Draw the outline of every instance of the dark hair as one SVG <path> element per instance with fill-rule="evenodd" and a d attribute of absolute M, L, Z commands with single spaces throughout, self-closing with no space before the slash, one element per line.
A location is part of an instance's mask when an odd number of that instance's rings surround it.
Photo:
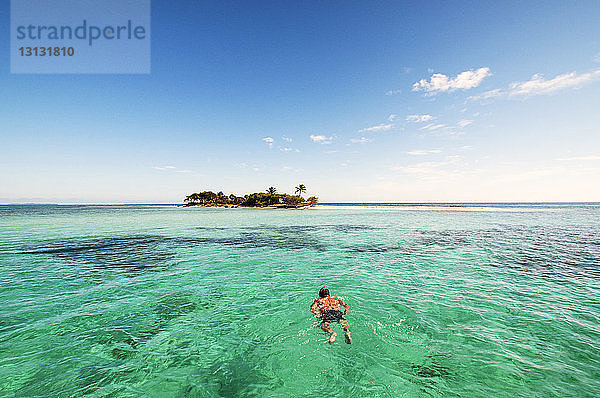
<path fill-rule="evenodd" d="M 322 298 L 330 295 L 329 290 L 324 287 L 322 287 L 319 292 L 319 297 L 321 297 Z"/>

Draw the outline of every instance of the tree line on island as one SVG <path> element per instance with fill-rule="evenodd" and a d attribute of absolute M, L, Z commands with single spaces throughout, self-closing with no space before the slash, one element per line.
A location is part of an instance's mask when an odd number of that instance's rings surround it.
<path fill-rule="evenodd" d="M 264 207 L 287 208 L 299 208 L 309 206 L 315 206 L 318 202 L 318 197 L 312 196 L 305 200 L 301 195 L 306 192 L 306 186 L 300 183 L 295 189 L 295 194 L 291 195 L 286 193 L 277 193 L 276 187 L 270 187 L 264 192 L 259 192 L 240 196 L 233 194 L 227 195 L 222 192 L 204 191 L 190 194 L 184 198 L 185 206 L 224 207 Z"/>

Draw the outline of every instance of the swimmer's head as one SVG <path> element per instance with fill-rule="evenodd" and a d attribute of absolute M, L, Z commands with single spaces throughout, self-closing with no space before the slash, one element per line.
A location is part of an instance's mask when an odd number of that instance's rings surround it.
<path fill-rule="evenodd" d="M 330 295 L 329 290 L 324 287 L 322 287 L 319 292 L 319 297 L 322 297 L 320 298 L 326 297 Z"/>

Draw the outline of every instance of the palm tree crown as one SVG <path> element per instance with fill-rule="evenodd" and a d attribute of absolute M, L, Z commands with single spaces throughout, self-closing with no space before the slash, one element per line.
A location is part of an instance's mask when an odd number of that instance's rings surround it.
<path fill-rule="evenodd" d="M 302 193 L 306 192 L 306 188 L 304 184 L 299 184 L 295 189 L 295 193 L 298 194 L 302 195 Z"/>

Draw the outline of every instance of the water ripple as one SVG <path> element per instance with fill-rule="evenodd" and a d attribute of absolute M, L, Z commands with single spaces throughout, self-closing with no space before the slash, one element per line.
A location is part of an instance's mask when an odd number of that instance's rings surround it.
<path fill-rule="evenodd" d="M 78 208 L 45 207 L 0 209 L 0 292 L 4 298 L 0 314 L 0 365 L 5 376 L 0 381 L 0 395 L 16 396 L 260 396 L 594 396 L 598 388 L 600 323 L 600 220 L 597 208 L 557 208 L 550 212 L 479 213 L 398 211 L 324 210 L 312 212 L 155 208 L 85 206 Z M 355 342 L 348 347 L 341 338 L 331 347 L 307 308 L 323 284 L 350 303 L 348 318 Z"/>

